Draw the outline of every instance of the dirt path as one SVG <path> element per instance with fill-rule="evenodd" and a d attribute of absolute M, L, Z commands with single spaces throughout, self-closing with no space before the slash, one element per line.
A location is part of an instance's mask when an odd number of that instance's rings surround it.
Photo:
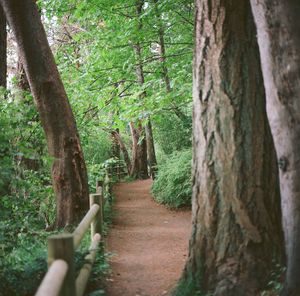
<path fill-rule="evenodd" d="M 151 180 L 145 180 L 128 183 L 122 183 L 116 186 L 115 190 L 116 200 L 114 207 L 114 213 L 113 224 L 110 230 L 107 242 L 107 249 L 114 254 L 111 259 L 112 274 L 107 283 L 107 296 L 153 296 L 168 295 L 169 291 L 174 287 L 181 274 L 187 256 L 188 242 L 191 226 L 191 215 L 190 211 L 171 211 L 162 206 L 155 203 L 150 194 Z"/>

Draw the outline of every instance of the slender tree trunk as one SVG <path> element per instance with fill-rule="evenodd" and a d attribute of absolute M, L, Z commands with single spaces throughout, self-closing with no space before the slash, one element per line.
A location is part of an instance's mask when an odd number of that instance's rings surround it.
<path fill-rule="evenodd" d="M 247 0 L 218 1 L 196 0 L 194 74 L 193 89 L 194 110 L 193 135 L 194 154 L 193 165 L 192 232 L 189 257 L 181 283 L 178 295 L 196 295 L 196 291 L 209 292 L 215 296 L 248 296 L 259 295 L 259 291 L 264 288 L 270 275 L 272 260 L 280 258 L 282 247 L 280 204 L 277 171 L 274 148 L 265 112 L 264 91 L 259 61 L 259 57 L 250 5 Z"/>
<path fill-rule="evenodd" d="M 0 86 L 6 88 L 7 86 L 7 37 L 6 24 L 6 20 L 4 12 L 1 5 L 0 6 Z"/>
<path fill-rule="evenodd" d="M 142 157 L 139 161 L 140 161 L 140 168 L 144 171 L 145 168 L 147 168 L 147 160 L 150 168 L 150 176 L 154 177 L 155 173 L 155 169 L 157 165 L 153 138 L 152 127 L 149 116 L 148 121 L 146 126 L 145 131 L 146 140 L 142 142 L 138 140 L 139 146 L 137 151 L 139 156 Z M 134 46 L 136 57 L 137 62 L 136 71 L 137 81 L 142 88 L 145 82 L 143 65 L 142 60 L 142 51 L 139 41 Z M 142 9 L 144 2 L 143 0 L 136 0 L 136 15 L 138 19 L 138 29 L 141 30 L 143 25 L 141 18 L 142 13 Z M 140 98 L 145 100 L 146 92 L 144 91 Z M 143 129 L 140 123 L 139 130 Z M 134 134 L 141 134 L 142 132 L 140 131 Z M 145 159 L 144 163 L 141 162 L 143 158 Z M 147 154 L 151 152 L 151 155 Z M 147 175 L 148 177 L 148 172 Z"/>
<path fill-rule="evenodd" d="M 274 140 L 279 166 L 280 185 L 282 202 L 283 224 L 285 236 L 285 246 L 287 258 L 287 268 L 285 286 L 282 295 L 289 296 L 293 296 L 300 295 L 300 184 L 299 180 L 300 176 L 300 166 L 299 164 L 300 156 L 300 54 L 299 50 L 300 46 L 300 24 L 299 20 L 300 12 L 300 2 L 297 0 L 283 1 L 275 0 L 267 0 L 255 1 L 251 0 L 252 8 L 257 28 L 257 33 L 262 67 L 267 99 L 267 112 Z"/>
<path fill-rule="evenodd" d="M 156 163 L 157 165 L 156 158 L 154 143 L 153 138 L 152 127 L 150 119 L 150 117 L 145 127 L 146 137 L 147 154 L 148 158 L 149 168 L 149 173 L 153 180 L 155 178 L 157 170 Z"/>
<path fill-rule="evenodd" d="M 111 132 L 112 140 L 113 144 L 112 145 L 112 157 L 119 159 L 120 159 L 120 147 L 119 142 L 116 138 L 115 136 L 114 138 L 114 133 L 118 134 L 119 136 L 119 129 L 117 129 Z"/>
<path fill-rule="evenodd" d="M 118 160 L 120 160 L 121 155 L 121 151 L 120 146 L 118 140 L 114 137 L 113 132 L 117 133 L 119 136 L 119 129 L 114 130 L 116 131 L 111 132 L 112 148 L 112 157 Z M 116 176 L 120 176 L 119 163 L 117 166 L 116 163 L 113 167 L 113 174 Z"/>
<path fill-rule="evenodd" d="M 160 14 L 157 6 L 158 4 L 158 0 L 154 0 L 154 6 L 156 18 L 158 25 L 159 46 L 159 49 L 160 61 L 162 65 L 162 74 L 165 84 L 167 94 L 171 92 L 171 85 L 169 76 L 168 69 L 166 65 L 166 54 L 164 36 L 164 30 Z"/>
<path fill-rule="evenodd" d="M 74 117 L 51 51 L 46 36 L 38 11 L 36 4 L 30 0 L 13 0 L 9 1 L 1 0 L 7 19 L 16 37 L 22 60 L 26 73 L 35 101 L 46 136 L 50 156 L 53 157 L 52 175 L 53 185 L 57 200 L 57 214 L 56 223 L 58 227 L 62 227 L 75 221 L 83 210 L 87 209 L 88 205 L 88 191 L 87 174 L 83 155 Z"/>
<path fill-rule="evenodd" d="M 114 138 L 115 140 L 118 144 L 123 154 L 124 160 L 127 167 L 128 174 L 130 174 L 131 170 L 131 163 L 130 159 L 129 154 L 125 145 L 120 135 L 117 131 L 112 131 L 111 134 Z"/>
<path fill-rule="evenodd" d="M 158 0 L 154 0 L 154 6 L 157 23 L 158 28 L 159 46 L 159 52 L 160 60 L 162 67 L 162 77 L 164 81 L 167 94 L 172 92 L 171 83 L 171 82 L 168 69 L 166 62 L 166 56 L 165 37 L 165 32 L 162 20 L 161 15 L 158 8 Z M 189 119 L 180 109 L 175 103 L 171 102 L 172 106 L 172 108 L 176 116 L 184 123 L 185 127 L 186 127 L 190 129 L 191 127 L 191 123 Z"/>

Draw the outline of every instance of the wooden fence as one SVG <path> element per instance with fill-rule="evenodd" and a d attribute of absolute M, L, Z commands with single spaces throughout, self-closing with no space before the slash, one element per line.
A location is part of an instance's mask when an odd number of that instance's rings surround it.
<path fill-rule="evenodd" d="M 48 238 L 48 271 L 45 276 L 35 295 L 36 296 L 55 296 L 59 295 L 66 296 L 82 296 L 86 287 L 96 255 L 103 231 L 104 206 L 105 202 L 103 191 L 111 195 L 111 186 L 110 179 L 108 176 L 104 182 L 96 182 L 96 194 L 90 194 L 90 209 L 82 220 L 72 234 L 63 234 L 53 235 Z M 90 227 L 91 231 L 91 243 L 88 254 L 85 258 L 85 262 L 78 275 L 75 279 L 75 266 L 74 257 L 75 251 L 78 247 L 82 239 Z"/>

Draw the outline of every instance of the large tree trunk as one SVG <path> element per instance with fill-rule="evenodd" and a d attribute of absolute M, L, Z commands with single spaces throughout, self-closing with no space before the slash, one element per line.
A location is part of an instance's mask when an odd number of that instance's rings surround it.
<path fill-rule="evenodd" d="M 1 0 L 7 19 L 16 37 L 22 60 L 29 82 L 46 136 L 50 156 L 53 157 L 52 175 L 53 185 L 57 200 L 57 214 L 56 223 L 58 228 L 73 223 L 78 217 L 82 211 L 88 207 L 88 188 L 86 168 L 73 114 L 71 109 L 51 51 L 46 36 L 38 11 L 36 4 L 31 0 L 13 0 L 9 1 Z"/>
<path fill-rule="evenodd" d="M 272 259 L 278 259 L 281 254 L 282 239 L 280 207 L 277 170 L 273 144 L 265 112 L 264 93 L 254 26 L 249 3 L 245 0 L 220 1 L 196 0 L 196 29 L 193 90 L 194 112 L 193 141 L 194 145 L 193 176 L 192 221 L 193 228 L 190 243 L 190 253 L 181 284 L 184 288 L 179 295 L 195 295 L 198 289 L 219 296 L 248 296 L 258 295 L 258 291 L 264 287 L 271 270 Z"/>
<path fill-rule="evenodd" d="M 284 290 L 282 294 L 292 296 L 300 295 L 300 197 L 300 167 L 299 163 L 300 159 L 300 56 L 299 47 L 300 49 L 300 4 L 299 0 L 282 1 L 276 0 L 260 0 L 262 1 L 251 0 L 252 8 L 257 27 L 257 33 L 262 67 L 267 99 L 267 112 L 278 158 L 283 219 L 283 224 L 285 236 L 285 243 L 287 259 L 287 268 L 285 286 Z"/>
<path fill-rule="evenodd" d="M 5 89 L 7 86 L 7 37 L 6 24 L 6 20 L 4 12 L 1 5 L 0 6 L 0 86 L 4 87 Z"/>

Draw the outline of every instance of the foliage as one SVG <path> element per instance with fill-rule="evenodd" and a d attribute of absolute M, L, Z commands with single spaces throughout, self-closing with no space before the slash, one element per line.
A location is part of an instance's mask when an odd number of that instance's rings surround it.
<path fill-rule="evenodd" d="M 75 116 L 87 167 L 90 191 L 94 193 L 96 181 L 104 174 L 106 167 L 114 164 L 110 131 L 118 129 L 126 145 L 130 144 L 128 122 L 141 121 L 144 125 L 150 116 L 153 122 L 155 140 L 163 158 L 167 158 L 166 162 L 161 164 L 157 180 L 153 187 L 159 201 L 175 207 L 190 203 L 190 151 L 174 152 L 191 146 L 191 75 L 193 17 L 193 0 L 158 1 L 157 6 L 153 0 L 144 5 L 141 18 L 136 16 L 135 1 L 108 0 L 74 1 L 47 0 L 38 2 L 42 11 L 44 24 Z M 44 133 L 30 93 L 19 89 L 17 81 L 15 78 L 9 80 L 9 89 L 5 91 L 1 90 L 0 111 L 0 242 L 0 291 L 6 291 L 6 295 L 20 295 L 31 294 L 46 268 L 45 261 L 45 227 L 51 225 L 55 219 L 55 200 L 50 177 L 52 160 L 48 155 Z M 142 87 L 136 80 L 136 67 L 137 61 L 133 46 L 138 43 L 142 48 L 142 59 L 145 75 L 145 82 Z M 163 29 L 166 49 L 166 60 L 162 64 L 158 50 L 160 29 Z M 170 80 L 171 92 L 167 91 L 162 74 L 163 65 L 167 67 Z M 100 271 L 105 263 L 104 258 L 100 259 Z M 180 158 L 180 166 L 176 167 L 176 158 Z M 168 182 L 168 187 L 164 189 L 164 182 Z M 146 94 L 141 101 L 141 93 Z M 110 212 L 108 204 L 105 211 Z M 144 25 L 139 28 L 140 20 Z"/>
<path fill-rule="evenodd" d="M 195 275 L 194 273 L 190 268 L 185 271 L 185 272 L 180 279 L 175 288 L 170 295 L 175 296 L 212 296 L 212 294 L 203 292 L 202 284 L 203 280 L 203 276 L 201 270 L 197 269 Z M 199 261 L 198 264 L 200 264 L 201 265 Z"/>
<path fill-rule="evenodd" d="M 8 296 L 33 294 L 37 285 L 42 278 L 47 268 L 46 257 L 46 234 L 42 231 L 37 231 L 27 230 L 27 232 L 14 233 L 14 242 L 8 248 L 5 244 L 0 253 L 0 295 L 6 295 Z M 10 223 L 10 227 L 15 225 Z"/>
<path fill-rule="evenodd" d="M 32 98 L 28 93 L 15 90 L 7 93 L 7 99 L 0 99 L 0 152 L 1 156 L 0 189 L 0 295 L 23 295 L 33 294 L 47 269 L 46 256 L 46 243 L 49 232 L 45 232 L 45 228 L 53 223 L 55 219 L 55 200 L 50 175 L 52 159 L 47 156 L 47 150 L 44 136 L 35 107 L 32 103 Z M 87 165 L 91 180 L 100 173 L 97 169 L 103 161 L 110 157 L 110 141 L 105 133 L 97 128 L 89 129 L 85 127 L 80 130 L 83 147 L 87 160 Z M 83 260 L 84 252 L 76 254 L 76 261 Z M 103 263 L 98 269 L 102 269 Z"/>
<path fill-rule="evenodd" d="M 191 111 L 191 75 L 193 15 L 193 1 L 163 1 L 156 3 L 150 0 L 143 8 L 143 14 L 139 19 L 136 15 L 136 1 L 132 0 L 125 2 L 118 0 L 111 1 L 103 0 L 82 1 L 80 4 L 70 1 L 41 1 L 41 5 L 49 19 L 56 19 L 48 24 L 54 39 L 60 41 L 53 44 L 57 62 L 80 129 L 82 125 L 99 126 L 105 129 L 118 129 L 122 132 L 126 132 L 128 121 L 147 120 L 149 114 L 154 120 L 158 119 L 168 110 L 174 111 L 184 109 Z M 162 73 L 162 64 L 158 51 L 160 29 L 163 29 L 166 49 L 166 59 L 164 64 L 167 68 L 171 83 L 172 92 L 167 92 Z M 145 78 L 145 83 L 141 87 L 136 78 L 136 69 L 137 61 L 133 46 L 138 43 L 142 50 L 142 61 Z M 139 99 L 141 92 L 145 94 L 144 100 Z M 139 22 L 143 22 L 142 28 L 138 27 Z"/>
<path fill-rule="evenodd" d="M 286 268 L 280 264 L 276 263 L 276 261 L 274 261 L 274 266 L 271 271 L 270 277 L 270 281 L 268 282 L 266 290 L 264 290 L 261 294 L 261 296 L 273 296 L 280 295 L 283 289 L 283 282 L 284 274 L 286 270 Z"/>
<path fill-rule="evenodd" d="M 156 200 L 160 203 L 168 205 L 169 207 L 176 208 L 183 206 L 190 205 L 192 192 L 191 187 L 191 162 L 192 154 L 190 149 L 188 149 L 172 153 L 169 157 L 167 157 L 165 162 L 160 165 L 158 169 L 158 173 L 152 187 L 152 191 Z"/>
<path fill-rule="evenodd" d="M 0 296 L 10 296 L 33 295 L 47 271 L 47 255 L 46 248 L 47 236 L 52 234 L 48 232 L 41 231 L 37 232 L 31 232 L 24 234 L 18 235 L 18 240 L 16 245 L 10 253 L 4 253 L 0 254 Z M 107 256 L 109 256 L 102 251 L 97 253 L 97 255 L 90 279 L 90 283 L 92 284 L 105 274 L 108 269 Z M 82 242 L 79 249 L 75 254 L 75 267 L 77 275 L 84 262 L 85 264 L 84 258 L 87 254 L 90 243 L 90 235 L 88 232 Z"/>
<path fill-rule="evenodd" d="M 3 91 L 0 101 L 0 154 L 1 158 L 0 163 L 1 168 L 0 173 L 0 194 L 5 194 L 9 192 L 10 182 L 15 179 L 11 176 L 16 176 L 17 179 L 22 174 L 21 169 L 15 165 L 18 160 L 25 159 L 38 160 L 38 155 L 45 145 L 42 134 L 42 130 L 38 121 L 38 117 L 32 103 L 29 103 L 31 99 L 30 95 L 26 93 L 14 93 L 6 92 L 6 98 L 5 100 Z"/>
<path fill-rule="evenodd" d="M 155 139 L 158 146 L 162 149 L 163 153 L 168 154 L 173 153 L 171 152 L 177 151 L 191 147 L 191 119 L 192 121 L 191 115 L 185 115 L 183 112 L 183 119 L 169 112 L 165 115 L 162 115 L 155 123 Z"/>
<path fill-rule="evenodd" d="M 85 137 L 81 137 L 86 163 L 88 175 L 89 184 L 89 188 L 90 192 L 95 192 L 96 181 L 100 179 L 105 175 L 105 171 L 103 165 L 107 159 L 109 159 L 111 155 L 111 142 L 107 135 L 101 130 L 96 131 L 96 129 L 90 129 L 90 134 L 87 133 Z"/>

